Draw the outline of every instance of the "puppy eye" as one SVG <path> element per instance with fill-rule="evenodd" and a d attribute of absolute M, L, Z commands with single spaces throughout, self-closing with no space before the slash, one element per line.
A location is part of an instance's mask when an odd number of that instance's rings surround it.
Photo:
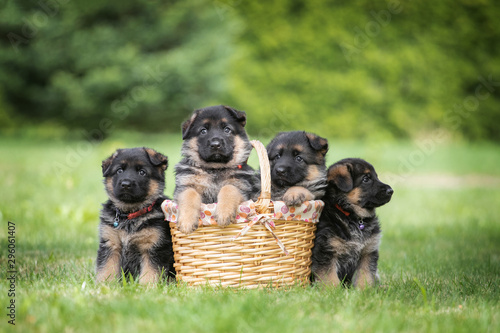
<path fill-rule="evenodd" d="M 201 128 L 200 133 L 202 135 L 206 135 L 208 132 L 209 131 L 205 128 Z"/>
<path fill-rule="evenodd" d="M 368 175 L 364 175 L 362 179 L 363 182 L 366 183 L 367 183 L 371 181 L 371 177 Z"/>
<path fill-rule="evenodd" d="M 224 131 L 226 134 L 230 134 L 232 132 L 231 127 L 230 129 L 227 125 L 224 129 Z"/>
<path fill-rule="evenodd" d="M 142 176 L 146 176 L 147 174 L 145 170 L 144 169 L 140 169 L 142 170 L 139 170 L 139 175 Z"/>
<path fill-rule="evenodd" d="M 303 160 L 304 159 L 300 156 L 298 154 L 295 158 L 296 161 L 298 162 L 302 162 Z"/>
<path fill-rule="evenodd" d="M 119 174 L 123 173 L 125 171 L 121 168 L 120 168 L 118 169 L 117 169 L 116 173 Z"/>
<path fill-rule="evenodd" d="M 275 155 L 274 159 L 278 160 L 276 159 L 280 159 L 281 156 L 279 153 Z"/>

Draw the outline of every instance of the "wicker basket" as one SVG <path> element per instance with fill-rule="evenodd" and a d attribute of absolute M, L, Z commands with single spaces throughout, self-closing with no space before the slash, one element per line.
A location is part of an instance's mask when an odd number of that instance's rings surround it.
<path fill-rule="evenodd" d="M 190 285 L 208 285 L 253 288 L 271 286 L 285 286 L 307 283 L 310 274 L 311 256 L 316 227 L 314 223 L 302 221 L 273 220 L 275 225 L 274 236 L 263 224 L 255 224 L 243 235 L 234 240 L 244 227 L 241 223 L 230 225 L 224 228 L 217 226 L 201 226 L 194 232 L 188 235 L 181 233 L 177 228 L 175 223 L 170 223 L 173 245 L 176 272 L 178 281 L 182 281 Z M 270 198 L 270 171 L 266 148 L 258 141 L 251 141 L 252 146 L 256 149 L 259 159 L 261 174 L 262 191 L 261 195 L 255 204 L 256 210 L 259 214 L 271 213 L 273 208 Z M 275 236 L 279 239 L 288 252 L 288 256 L 278 245 Z"/>

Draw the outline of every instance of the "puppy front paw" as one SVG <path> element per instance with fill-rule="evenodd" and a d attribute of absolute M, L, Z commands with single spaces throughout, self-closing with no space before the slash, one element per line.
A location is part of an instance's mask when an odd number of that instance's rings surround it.
<path fill-rule="evenodd" d="M 218 195 L 218 202 L 215 214 L 215 217 L 219 226 L 223 227 L 227 226 L 235 221 L 238 207 L 243 200 L 241 193 L 238 188 L 233 185 L 228 184 L 222 187 Z"/>
<path fill-rule="evenodd" d="M 230 205 L 222 203 L 219 203 L 216 208 L 215 217 L 218 225 L 222 227 L 223 227 L 227 226 L 235 221 L 236 217 L 236 211 L 237 207 L 233 207 Z"/>
<path fill-rule="evenodd" d="M 304 187 L 295 186 L 290 188 L 284 193 L 283 200 L 287 206 L 298 206 L 302 204 L 303 202 L 314 199 L 314 197 L 312 193 Z"/>
<path fill-rule="evenodd" d="M 185 212 L 184 214 L 180 213 L 179 216 L 178 220 L 177 225 L 178 230 L 185 234 L 189 234 L 193 232 L 198 228 L 199 220 L 199 212 Z"/>
<path fill-rule="evenodd" d="M 159 281 L 159 277 L 157 273 L 158 272 L 149 271 L 142 273 L 139 279 L 139 283 L 145 285 L 150 285 L 158 282 Z"/>

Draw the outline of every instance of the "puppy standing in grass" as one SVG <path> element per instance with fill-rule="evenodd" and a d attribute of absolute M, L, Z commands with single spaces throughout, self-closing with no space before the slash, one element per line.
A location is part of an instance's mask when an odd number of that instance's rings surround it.
<path fill-rule="evenodd" d="M 270 162 L 272 186 L 271 187 L 271 194 L 272 200 L 284 201 L 289 206 L 300 205 L 303 201 L 318 199 L 324 195 L 326 187 L 326 173 L 325 156 L 328 150 L 328 141 L 325 139 L 314 134 L 301 131 L 279 133 L 266 147 Z"/>
<path fill-rule="evenodd" d="M 108 201 L 103 204 L 99 229 L 100 243 L 97 255 L 96 266 L 96 281 L 100 282 L 120 277 L 123 270 L 126 276 L 130 273 L 134 278 L 138 278 L 140 283 L 149 283 L 158 281 L 160 277 L 173 277 L 175 273 L 173 265 L 174 261 L 170 231 L 168 224 L 164 222 L 164 215 L 159 205 L 167 198 L 163 196 L 164 186 L 164 173 L 168 165 L 168 158 L 152 149 L 144 148 L 134 148 L 132 149 L 120 149 L 102 163 L 102 169 L 106 191 L 109 197 Z"/>
<path fill-rule="evenodd" d="M 320 218 L 317 228 L 315 242 L 312 252 L 312 265 L 313 279 L 326 284 L 338 285 L 342 283 L 361 288 L 374 285 L 379 279 L 377 270 L 379 254 L 378 250 L 381 236 L 380 224 L 374 209 L 389 202 L 393 193 L 392 187 L 380 181 L 372 165 L 362 159 L 350 158 L 339 161 L 330 167 L 327 174 L 328 186 L 324 197 L 325 207 Z"/>
<path fill-rule="evenodd" d="M 196 230 L 199 222 L 201 203 L 217 203 L 216 214 L 215 218 L 220 226 L 226 226 L 235 220 L 237 208 L 241 202 L 251 199 L 259 190 L 259 181 L 254 170 L 246 163 L 252 148 L 244 128 L 246 121 L 246 113 L 227 106 L 219 105 L 195 110 L 190 119 L 182 124 L 183 145 L 181 151 L 183 158 L 176 166 L 176 187 L 174 193 L 174 200 L 178 203 L 179 211 L 177 227 L 183 233 L 188 234 Z"/>

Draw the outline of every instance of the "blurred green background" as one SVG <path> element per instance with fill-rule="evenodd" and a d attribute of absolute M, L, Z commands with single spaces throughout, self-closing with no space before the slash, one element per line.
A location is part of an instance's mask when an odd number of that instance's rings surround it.
<path fill-rule="evenodd" d="M 215 104 L 226 104 L 248 112 L 248 130 L 251 136 L 270 137 L 280 130 L 304 129 L 328 137 L 364 139 L 411 139 L 430 138 L 434 140 L 500 141 L 500 19 L 500 2 L 492 0 L 390 1 L 358 0 L 354 1 L 284 0 L 270 2 L 205 0 L 162 1 L 146 0 L 45 0 L 39 1 L 18 0 L 2 3 L 0 14 L 0 130 L 6 135 L 52 136 L 100 139 L 109 136 L 116 130 L 178 133 L 182 122 L 193 109 Z"/>

